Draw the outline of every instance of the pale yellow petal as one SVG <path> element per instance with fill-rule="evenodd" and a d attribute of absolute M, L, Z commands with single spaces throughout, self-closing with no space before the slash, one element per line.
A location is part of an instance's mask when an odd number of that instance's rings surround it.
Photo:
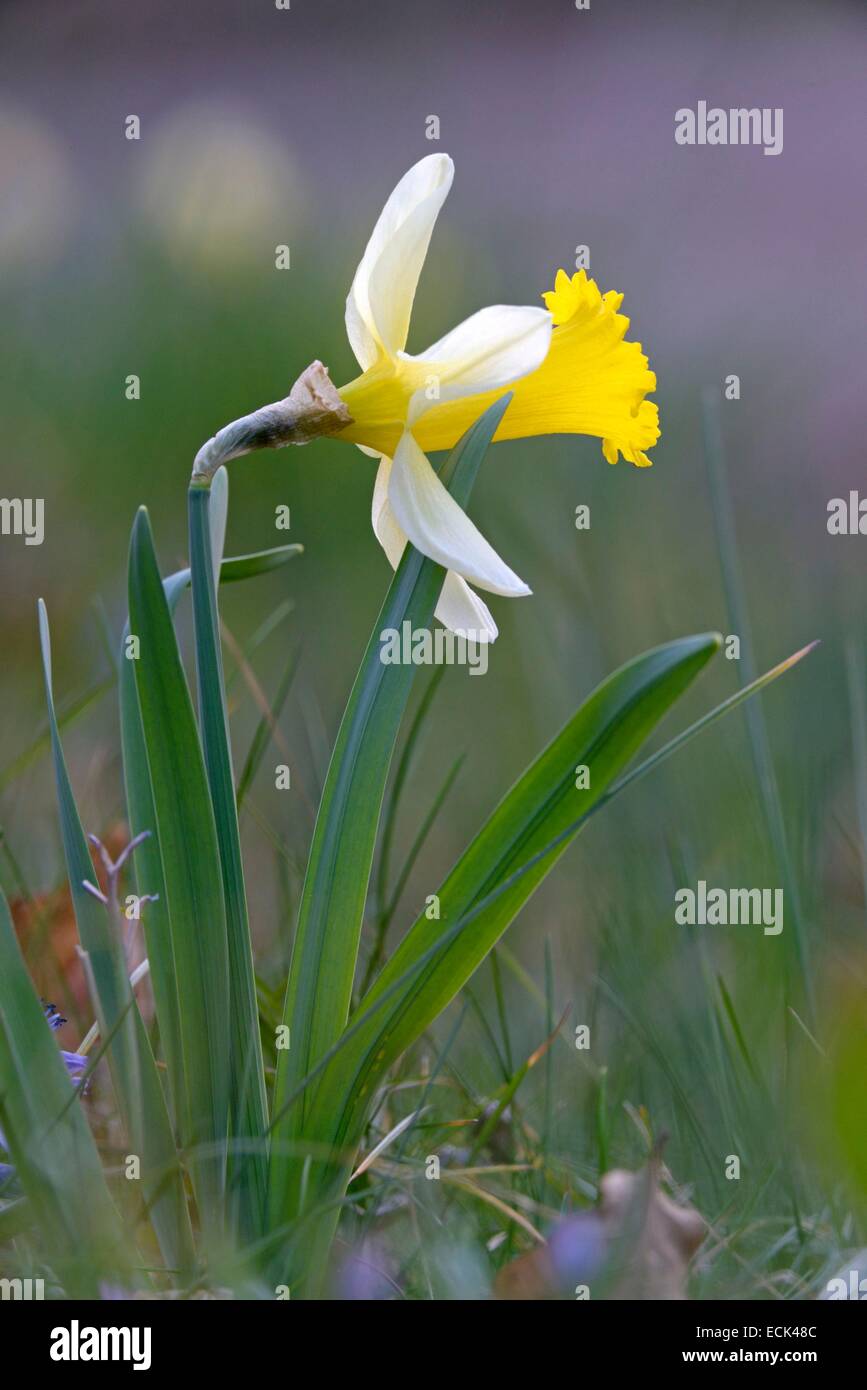
<path fill-rule="evenodd" d="M 447 569 L 451 569 L 484 590 L 513 597 L 530 594 L 528 586 L 505 564 L 444 486 L 411 434 L 407 432 L 402 438 L 395 453 L 388 483 L 388 498 L 394 518 L 416 548 Z"/>
<path fill-rule="evenodd" d="M 383 352 L 392 353 L 404 348 L 415 292 L 436 219 L 451 186 L 454 169 L 450 158 L 443 154 L 433 154 L 422 159 L 405 174 L 391 194 L 376 224 L 356 273 L 346 304 L 346 327 L 351 346 L 363 370 L 370 368 Z"/>
<path fill-rule="evenodd" d="M 448 571 L 435 612 L 437 619 L 447 628 L 481 642 L 491 643 L 497 639 L 498 628 L 489 610 L 480 597 L 471 590 L 464 579 L 453 571 Z M 392 463 L 390 459 L 382 456 L 376 478 L 372 504 L 372 523 L 375 534 L 394 570 L 399 564 L 408 539 L 395 519 L 388 500 L 388 486 Z"/>
<path fill-rule="evenodd" d="M 534 307 L 497 305 L 486 308 L 471 316 L 421 354 L 406 359 L 408 364 L 424 368 L 426 384 L 411 397 L 408 423 L 413 426 L 424 412 L 447 400 L 504 387 L 536 370 L 544 361 L 550 346 L 552 322 L 550 312 Z"/>

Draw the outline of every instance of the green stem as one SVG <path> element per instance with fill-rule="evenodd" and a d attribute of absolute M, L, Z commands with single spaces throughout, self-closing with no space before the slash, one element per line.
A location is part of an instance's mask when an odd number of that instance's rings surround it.
<path fill-rule="evenodd" d="M 211 487 L 192 483 L 189 490 L 190 555 L 198 682 L 199 719 L 206 771 L 215 815 L 227 924 L 229 960 L 230 1114 L 230 1139 L 241 1140 L 235 1151 L 229 1142 L 228 1192 L 237 1202 L 239 1228 L 246 1238 L 261 1233 L 266 1185 L 266 1147 L 267 1105 L 252 951 L 239 832 L 226 703 L 209 514 Z"/>

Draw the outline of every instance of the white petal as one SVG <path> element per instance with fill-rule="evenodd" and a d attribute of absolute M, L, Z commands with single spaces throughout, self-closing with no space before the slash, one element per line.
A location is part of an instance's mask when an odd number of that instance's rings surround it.
<path fill-rule="evenodd" d="M 405 174 L 391 194 L 376 224 L 356 273 L 346 304 L 346 326 L 349 340 L 361 368 L 365 370 L 375 362 L 381 348 L 393 354 L 405 346 L 414 294 L 437 216 L 451 186 L 454 170 L 452 160 L 445 154 L 433 154 L 422 159 Z"/>
<path fill-rule="evenodd" d="M 545 361 L 551 342 L 552 318 L 548 311 L 541 308 L 497 305 L 478 311 L 421 354 L 411 357 L 413 362 L 429 365 L 429 374 L 436 378 L 439 389 L 438 399 L 431 400 L 424 389 L 416 393 L 410 405 L 409 424 L 414 423 L 424 411 L 442 401 L 465 395 L 477 394 L 507 385 L 536 370 Z"/>
<path fill-rule="evenodd" d="M 470 636 L 472 640 L 488 643 L 495 641 L 498 634 L 498 628 L 487 606 L 454 571 L 448 571 L 435 613 L 440 622 L 447 628 L 457 633 Z"/>
<path fill-rule="evenodd" d="M 372 502 L 372 526 L 377 539 L 382 547 L 393 569 L 396 569 L 401 560 L 406 543 L 406 535 L 395 520 L 388 499 L 388 487 L 392 464 L 388 456 L 380 456 L 381 460 L 376 478 Z"/>
<path fill-rule="evenodd" d="M 388 498 L 395 520 L 416 548 L 448 569 L 452 569 L 483 589 L 507 596 L 524 596 L 532 591 L 500 558 L 448 492 L 411 434 L 405 431 L 396 451 L 388 483 Z"/>
<path fill-rule="evenodd" d="M 449 570 L 434 614 L 446 628 L 459 633 L 470 633 L 476 641 L 492 643 L 497 638 L 498 628 L 487 606 L 469 587 L 460 575 Z M 392 464 L 388 457 L 382 456 L 375 483 L 372 504 L 372 523 L 375 534 L 393 568 L 397 569 L 408 539 L 395 519 L 388 500 L 388 486 Z"/>

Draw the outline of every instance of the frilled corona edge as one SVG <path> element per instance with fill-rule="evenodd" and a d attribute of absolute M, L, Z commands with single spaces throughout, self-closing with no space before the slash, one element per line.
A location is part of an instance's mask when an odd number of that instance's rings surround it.
<path fill-rule="evenodd" d="M 351 414 L 331 381 L 328 371 L 321 361 L 315 360 L 300 374 L 287 398 L 261 408 L 223 427 L 198 452 L 194 461 L 192 480 L 206 487 L 219 467 L 230 460 L 255 450 L 305 444 L 316 438 L 341 431 L 353 423 Z"/>

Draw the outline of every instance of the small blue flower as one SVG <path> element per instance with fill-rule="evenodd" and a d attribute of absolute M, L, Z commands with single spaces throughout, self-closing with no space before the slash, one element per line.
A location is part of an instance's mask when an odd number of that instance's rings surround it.
<path fill-rule="evenodd" d="M 43 1007 L 48 1024 L 53 1030 L 57 1030 L 68 1021 L 65 1017 L 61 1015 L 55 1004 L 47 1002 L 44 999 L 40 1001 Z"/>
<path fill-rule="evenodd" d="M 78 1083 L 82 1074 L 87 1067 L 89 1060 L 86 1055 L 71 1052 L 61 1049 L 60 1054 L 73 1082 Z"/>
<path fill-rule="evenodd" d="M 87 1068 L 89 1059 L 86 1055 L 60 1049 L 60 1054 L 69 1075 L 75 1086 L 79 1085 L 82 1075 Z M 49 1026 L 55 1031 L 68 1021 L 61 1015 L 54 1004 L 41 1000 Z M 14 1174 L 14 1168 L 0 1161 L 0 1189 L 4 1186 Z M 0 1129 L 0 1150 L 9 1150 L 2 1129 Z M 81 1093 L 86 1094 L 87 1083 Z"/>

